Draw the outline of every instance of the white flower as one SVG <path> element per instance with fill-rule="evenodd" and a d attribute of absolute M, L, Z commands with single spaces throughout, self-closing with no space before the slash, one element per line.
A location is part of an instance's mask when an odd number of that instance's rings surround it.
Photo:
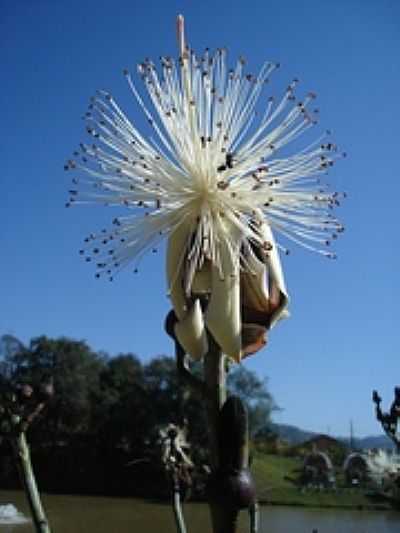
<path fill-rule="evenodd" d="M 284 284 L 272 231 L 328 257 L 335 255 L 324 247 L 344 229 L 330 211 L 338 202 L 338 194 L 328 192 L 319 180 L 340 155 L 326 134 L 296 153 L 284 156 L 287 145 L 316 124 L 316 114 L 310 107 L 316 95 L 310 93 L 300 101 L 294 96 L 298 80 L 292 81 L 279 101 L 262 96 L 261 115 L 256 110 L 256 106 L 278 64 L 266 63 L 256 77 L 245 73 L 245 61 L 240 58 L 233 70 L 226 68 L 226 50 L 220 49 L 213 56 L 207 51 L 200 58 L 183 46 L 183 30 L 180 34 L 182 52 L 177 65 L 172 58 L 161 58 L 161 74 L 149 59 L 139 65 L 138 70 L 152 104 L 146 106 L 129 73 L 125 73 L 130 88 L 155 134 L 148 140 L 139 132 L 108 93 L 100 90 L 92 99 L 86 116 L 87 130 L 94 140 L 82 145 L 65 167 L 80 170 L 84 177 L 72 180 L 79 186 L 72 190 L 69 204 L 88 201 L 127 207 L 132 213 L 114 219 L 115 228 L 88 236 L 83 253 L 88 261 L 95 257 L 99 273 L 111 275 L 130 264 L 135 265 L 145 252 L 155 249 L 162 239 L 169 238 L 167 271 L 172 301 L 179 321 L 187 319 L 190 308 L 197 324 L 201 312 L 199 303 L 192 307 L 193 286 L 202 274 L 212 286 L 211 301 L 219 301 L 217 307 L 208 306 L 208 319 L 215 313 L 220 317 L 236 315 L 235 332 L 240 335 L 239 274 L 252 274 L 246 278 L 248 286 L 253 274 L 261 280 L 268 265 L 284 295 Z M 237 358 L 238 338 L 229 349 L 232 356 Z M 213 335 L 215 328 L 207 324 Z"/>

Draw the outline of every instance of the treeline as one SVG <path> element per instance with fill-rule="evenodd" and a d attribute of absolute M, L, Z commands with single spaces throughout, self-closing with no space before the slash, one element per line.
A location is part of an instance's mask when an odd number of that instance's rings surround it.
<path fill-rule="evenodd" d="M 145 364 L 132 352 L 110 357 L 106 353 L 93 351 L 85 342 L 65 338 L 51 339 L 44 336 L 33 338 L 27 347 L 15 337 L 4 335 L 0 340 L 0 383 L 3 388 L 18 384 L 28 384 L 37 389 L 44 383 L 53 382 L 55 393 L 45 411 L 30 428 L 28 436 L 32 451 L 34 465 L 40 486 L 45 491 L 72 493 L 90 493 L 114 495 L 161 496 L 167 491 L 167 485 L 160 484 L 161 464 L 157 459 L 156 441 L 158 428 L 170 422 L 181 424 L 185 418 L 188 422 L 193 459 L 207 463 L 207 432 L 203 404 L 180 386 L 174 359 L 164 356 L 157 357 Z M 229 392 L 240 395 L 248 404 L 251 432 L 258 436 L 269 432 L 271 413 L 276 407 L 264 381 L 241 365 L 229 374 Z M 8 440 L 3 438 L 0 448 L 0 487 L 15 488 L 18 484 Z"/>

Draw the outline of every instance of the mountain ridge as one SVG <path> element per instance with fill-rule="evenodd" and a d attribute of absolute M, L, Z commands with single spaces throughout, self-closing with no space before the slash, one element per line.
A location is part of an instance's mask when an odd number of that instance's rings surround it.
<path fill-rule="evenodd" d="M 276 433 L 281 439 L 285 440 L 292 445 L 296 445 L 305 442 L 322 433 L 305 430 L 293 425 L 273 423 L 271 427 L 272 432 Z M 364 450 L 375 448 L 394 449 L 394 446 L 391 440 L 385 435 L 371 435 L 364 437 L 354 437 L 352 447 L 358 449 L 366 449 Z M 350 446 L 350 437 L 334 436 L 332 437 Z"/>

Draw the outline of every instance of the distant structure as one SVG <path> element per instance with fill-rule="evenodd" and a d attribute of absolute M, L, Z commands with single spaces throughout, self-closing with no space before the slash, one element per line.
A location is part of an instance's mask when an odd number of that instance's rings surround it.
<path fill-rule="evenodd" d="M 339 447 L 344 447 L 342 443 L 329 435 L 325 434 L 320 434 L 313 437 L 309 440 L 304 443 L 303 442 L 303 446 L 308 446 L 312 451 L 316 450 L 324 452 L 331 456 L 333 450 Z"/>
<path fill-rule="evenodd" d="M 399 500 L 400 498 L 400 459 L 398 455 L 382 450 L 370 450 L 365 452 L 354 452 L 350 453 L 343 464 L 343 468 L 346 484 L 347 486 L 373 489 L 378 493 L 389 498 Z"/>
<path fill-rule="evenodd" d="M 291 450 L 292 455 L 300 456 L 304 458 L 316 449 L 327 454 L 330 459 L 335 466 L 341 466 L 345 458 L 348 454 L 348 448 L 345 443 L 330 436 L 322 434 L 313 437 L 309 440 L 292 447 Z"/>
<path fill-rule="evenodd" d="M 376 390 L 373 391 L 372 399 L 376 407 L 376 419 L 380 422 L 383 429 L 386 434 L 395 444 L 397 453 L 400 454 L 400 430 L 399 426 L 400 412 L 400 387 L 395 387 L 394 392 L 394 398 L 389 412 L 385 413 L 382 411 L 381 406 L 382 399 Z"/>
<path fill-rule="evenodd" d="M 353 451 L 354 449 L 354 430 L 353 421 L 354 420 L 350 419 L 350 437 L 349 442 L 350 450 Z"/>
<path fill-rule="evenodd" d="M 346 485 L 352 487 L 365 487 L 369 483 L 370 479 L 370 475 L 369 458 L 368 454 L 363 453 L 359 452 L 351 452 L 347 457 L 343 465 L 343 469 L 345 480 Z"/>
<path fill-rule="evenodd" d="M 326 489 L 335 487 L 335 476 L 332 462 L 327 453 L 318 450 L 316 446 L 314 445 L 312 452 L 305 456 L 302 470 L 301 483 L 304 487 L 311 488 Z"/>

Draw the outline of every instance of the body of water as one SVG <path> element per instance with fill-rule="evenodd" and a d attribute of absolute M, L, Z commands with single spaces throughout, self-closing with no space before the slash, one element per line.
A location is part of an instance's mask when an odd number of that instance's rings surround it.
<path fill-rule="evenodd" d="M 54 533 L 176 533 L 172 511 L 168 505 L 156 504 L 133 499 L 44 495 L 43 500 L 52 529 Z M 265 506 L 261 508 L 261 522 L 260 533 L 311 533 L 316 530 L 320 533 L 396 533 L 400 530 L 400 513 L 395 511 L 355 511 L 274 507 Z M 209 515 L 205 504 L 186 504 L 184 508 L 188 533 L 210 533 Z M 11 504 L 29 518 L 29 510 L 22 492 L 0 492 L 0 505 Z M 0 533 L 26 533 L 35 531 L 30 522 L 17 524 L 0 523 Z M 247 512 L 241 513 L 238 533 L 248 533 Z"/>

